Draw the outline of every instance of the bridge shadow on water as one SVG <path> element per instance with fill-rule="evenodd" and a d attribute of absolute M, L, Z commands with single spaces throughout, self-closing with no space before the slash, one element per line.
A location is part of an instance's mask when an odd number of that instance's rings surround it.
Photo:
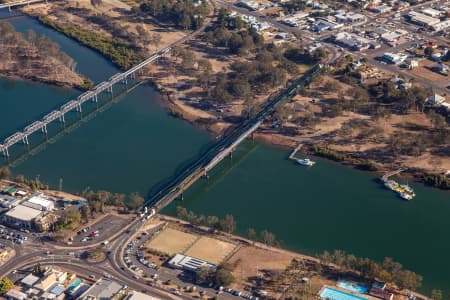
<path fill-rule="evenodd" d="M 56 120 L 48 125 L 48 135 L 36 133 L 29 138 L 31 144 L 27 145 L 19 143 L 10 147 L 10 157 L 4 157 L 0 159 L 0 166 L 5 165 L 11 167 L 15 167 L 35 155 L 46 149 L 48 145 L 52 144 L 61 138 L 77 129 L 83 124 L 95 118 L 99 113 L 103 113 L 117 103 L 124 99 L 124 96 L 128 94 L 142 83 L 137 81 L 119 90 L 115 94 L 105 93 L 99 97 L 97 103 L 92 102 L 86 103 L 83 107 L 83 112 L 68 112 L 65 123 Z"/>

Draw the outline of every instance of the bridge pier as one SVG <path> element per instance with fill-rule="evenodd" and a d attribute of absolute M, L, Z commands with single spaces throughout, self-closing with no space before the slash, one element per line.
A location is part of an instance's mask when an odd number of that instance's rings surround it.
<path fill-rule="evenodd" d="M 77 106 L 77 110 L 76 108 L 77 112 L 82 113 L 82 107 L 80 102 Z"/>
<path fill-rule="evenodd" d="M 65 117 L 64 116 L 66 115 L 62 114 L 61 115 L 59 118 L 60 122 L 61 122 L 65 124 Z"/>
<path fill-rule="evenodd" d="M 41 129 L 42 132 L 45 133 L 46 136 L 48 134 L 46 125 L 44 125 Z"/>
<path fill-rule="evenodd" d="M 9 147 L 5 147 L 4 151 L 3 149 L 3 154 L 5 157 L 9 157 Z"/>
<path fill-rule="evenodd" d="M 26 134 L 22 139 L 22 141 L 25 145 L 29 145 L 28 137 Z"/>

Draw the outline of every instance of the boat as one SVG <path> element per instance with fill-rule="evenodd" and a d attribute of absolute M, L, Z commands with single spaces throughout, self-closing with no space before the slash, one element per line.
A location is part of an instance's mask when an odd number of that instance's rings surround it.
<path fill-rule="evenodd" d="M 400 185 L 400 187 L 410 194 L 414 196 L 415 196 L 414 190 L 407 184 L 403 184 L 405 185 Z"/>
<path fill-rule="evenodd" d="M 408 201 L 413 199 L 413 195 L 410 194 L 405 192 L 401 192 L 403 193 L 399 193 L 400 197 L 405 200 L 409 200 Z"/>
<path fill-rule="evenodd" d="M 296 161 L 300 164 L 306 166 L 313 166 L 316 162 L 311 160 L 307 158 L 303 159 L 297 159 Z"/>

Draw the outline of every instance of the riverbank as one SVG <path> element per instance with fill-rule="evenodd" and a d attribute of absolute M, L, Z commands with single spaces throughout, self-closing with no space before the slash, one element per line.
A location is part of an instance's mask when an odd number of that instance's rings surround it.
<path fill-rule="evenodd" d="M 28 32 L 26 36 L 18 31 L 8 22 L 2 22 L 0 25 L 0 51 L 2 55 L 0 58 L 0 77 L 15 80 L 25 80 L 55 85 L 61 87 L 85 90 L 92 87 L 92 82 L 75 71 L 76 64 L 75 60 L 63 52 L 59 50 L 59 45 L 44 35 L 39 36 L 32 30 Z"/>

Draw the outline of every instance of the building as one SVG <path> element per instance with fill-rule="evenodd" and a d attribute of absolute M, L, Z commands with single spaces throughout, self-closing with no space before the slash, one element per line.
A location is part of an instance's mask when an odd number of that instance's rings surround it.
<path fill-rule="evenodd" d="M 7 300 L 25 300 L 27 299 L 27 295 L 26 294 L 15 289 L 12 289 L 8 291 L 5 296 Z"/>
<path fill-rule="evenodd" d="M 37 194 L 28 199 L 24 202 L 21 204 L 23 205 L 44 211 L 49 211 L 54 210 L 55 206 L 55 205 L 54 201 L 49 200 L 45 198 L 44 198 L 42 194 Z"/>
<path fill-rule="evenodd" d="M 128 295 L 123 299 L 125 300 L 159 300 L 159 298 L 154 297 L 138 292 L 134 291 Z"/>
<path fill-rule="evenodd" d="M 34 220 L 42 216 L 43 212 L 40 210 L 26 206 L 22 205 L 17 205 L 17 206 L 8 211 L 4 216 L 3 221 L 13 227 L 20 228 L 27 228 L 29 229 L 33 228 Z"/>
<path fill-rule="evenodd" d="M 440 31 L 446 29 L 450 27 L 450 20 L 446 20 L 444 21 L 443 21 L 432 26 L 432 29 L 436 31 Z"/>
<path fill-rule="evenodd" d="M 239 5 L 243 7 L 247 8 L 251 10 L 258 10 L 260 6 L 258 2 L 253 0 L 242 0 L 238 2 Z"/>
<path fill-rule="evenodd" d="M 437 24 L 440 23 L 440 19 L 431 17 L 424 14 L 413 11 L 411 11 L 407 16 L 410 22 L 414 23 L 421 26 L 432 26 Z"/>
<path fill-rule="evenodd" d="M 372 8 L 371 10 L 376 13 L 383 14 L 381 13 L 386 13 L 392 10 L 393 9 L 392 7 L 385 4 L 381 4 L 383 5 L 379 5 Z"/>
<path fill-rule="evenodd" d="M 441 14 L 442 13 L 438 10 L 432 9 L 434 8 L 426 8 L 422 10 L 422 13 L 428 16 L 435 18 L 439 18 Z"/>
<path fill-rule="evenodd" d="M 337 29 L 343 27 L 343 24 L 339 24 L 335 22 L 329 20 L 323 19 L 318 19 L 312 26 L 312 30 L 316 32 L 322 32 L 326 30 L 332 30 Z"/>
<path fill-rule="evenodd" d="M 305 12 L 301 12 L 297 13 L 288 17 L 286 17 L 281 21 L 291 26 L 296 27 L 302 24 L 304 21 L 309 15 L 309 13 Z"/>
<path fill-rule="evenodd" d="M 210 267 L 215 268 L 216 266 L 215 265 L 203 260 L 188 256 L 180 254 L 176 254 L 168 263 L 169 266 L 176 269 L 180 269 L 195 272 L 198 268 L 203 267 Z"/>
<path fill-rule="evenodd" d="M 441 96 L 440 95 L 435 93 L 435 94 L 432 95 L 426 98 L 425 102 L 431 105 L 436 106 L 437 106 L 445 102 L 445 97 Z"/>
<path fill-rule="evenodd" d="M 30 274 L 23 278 L 20 282 L 23 286 L 30 288 L 34 286 L 40 279 L 40 278 L 36 276 L 31 273 Z"/>
<path fill-rule="evenodd" d="M 370 46 L 369 40 L 366 39 L 355 34 L 350 33 L 346 32 L 338 32 L 334 37 L 335 43 L 355 51 L 359 51 L 361 50 L 368 49 Z"/>
<path fill-rule="evenodd" d="M 114 300 L 123 298 L 123 296 L 126 292 L 127 287 L 109 279 L 101 278 L 96 282 L 81 295 L 78 299 L 82 300 L 101 299 L 109 299 Z"/>
<path fill-rule="evenodd" d="M 381 58 L 381 60 L 382 60 L 388 63 L 397 65 L 401 63 L 406 60 L 407 57 L 408 56 L 400 53 L 396 54 L 388 52 L 385 52 Z"/>
<path fill-rule="evenodd" d="M 337 14 L 335 15 L 336 21 L 336 22 L 341 23 L 361 23 L 366 21 L 367 19 L 365 15 L 357 13 L 349 12 L 345 13 Z"/>
<path fill-rule="evenodd" d="M 407 59 L 409 60 L 405 60 L 405 65 L 409 70 L 413 70 L 412 69 L 419 66 L 419 61 L 417 60 L 411 59 Z"/>

